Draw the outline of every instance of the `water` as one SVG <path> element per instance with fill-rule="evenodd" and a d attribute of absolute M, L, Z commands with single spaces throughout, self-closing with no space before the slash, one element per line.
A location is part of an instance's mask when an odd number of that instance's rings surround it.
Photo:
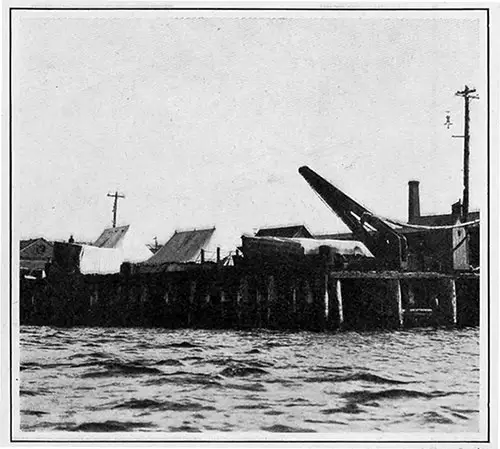
<path fill-rule="evenodd" d="M 304 332 L 300 333 L 104 328 L 79 328 L 21 327 L 21 431 L 85 431 L 96 432 L 125 431 L 198 432 L 216 431 L 303 432 L 477 432 L 479 424 L 479 329 L 451 330 L 418 330 L 384 333 L 353 333 L 325 334 Z"/>

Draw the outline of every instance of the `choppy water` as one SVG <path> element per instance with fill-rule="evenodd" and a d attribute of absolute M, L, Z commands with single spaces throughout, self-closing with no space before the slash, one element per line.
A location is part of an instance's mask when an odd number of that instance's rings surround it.
<path fill-rule="evenodd" d="M 418 330 L 384 333 L 341 333 L 337 334 L 184 330 L 75 328 L 21 327 L 21 429 L 25 431 L 52 431 L 61 430 L 99 432 L 122 431 L 203 432 L 211 431 L 308 432 L 477 432 L 479 423 L 479 329 L 451 330 Z"/>

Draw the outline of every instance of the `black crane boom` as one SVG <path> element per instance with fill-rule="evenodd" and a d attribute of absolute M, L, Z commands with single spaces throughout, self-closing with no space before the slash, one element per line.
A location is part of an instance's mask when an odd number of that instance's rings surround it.
<path fill-rule="evenodd" d="M 299 168 L 299 172 L 314 190 L 351 230 L 355 239 L 362 241 L 386 269 L 403 269 L 407 267 L 408 257 L 408 248 L 406 238 L 374 215 L 364 207 L 327 181 L 307 166 Z"/>

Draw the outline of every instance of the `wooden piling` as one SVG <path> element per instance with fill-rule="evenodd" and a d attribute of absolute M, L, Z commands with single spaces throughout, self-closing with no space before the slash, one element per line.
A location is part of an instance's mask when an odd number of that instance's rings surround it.
<path fill-rule="evenodd" d="M 457 324 L 457 303 L 456 286 L 454 278 L 447 278 L 442 281 L 442 291 L 440 304 L 440 308 L 444 316 L 445 323 L 454 326 Z"/>
<path fill-rule="evenodd" d="M 340 279 L 331 278 L 328 284 L 328 311 L 327 330 L 337 330 L 342 328 L 344 320 L 343 304 L 342 295 L 342 284 Z"/>
<path fill-rule="evenodd" d="M 220 288 L 219 293 L 220 311 L 220 315 L 219 319 L 220 327 L 225 327 L 227 314 L 227 306 L 226 301 L 227 303 L 226 294 L 224 288 Z"/>
<path fill-rule="evenodd" d="M 480 301 L 479 280 L 472 278 L 456 279 L 457 310 L 457 326 L 478 326 L 480 323 L 479 314 L 480 316 Z"/>
<path fill-rule="evenodd" d="M 326 329 L 328 321 L 329 309 L 328 281 L 328 273 L 318 273 L 316 281 L 317 285 L 316 292 L 315 314 L 316 318 L 313 323 L 312 322 L 314 330 L 322 330 Z"/>
<path fill-rule="evenodd" d="M 306 279 L 304 283 L 304 293 L 305 297 L 304 308 L 303 319 L 302 323 L 304 328 L 310 330 L 314 328 L 315 321 L 314 304 L 314 293 L 309 279 Z"/>
<path fill-rule="evenodd" d="M 265 314 L 267 327 L 274 327 L 274 318 L 273 314 L 276 303 L 276 286 L 275 277 L 272 275 L 268 276 L 267 289 L 267 301 Z"/>
<path fill-rule="evenodd" d="M 187 325 L 190 327 L 193 321 L 193 313 L 195 298 L 196 289 L 197 285 L 196 280 L 192 280 L 190 283 L 189 299 L 187 315 Z"/>
<path fill-rule="evenodd" d="M 291 318 L 291 327 L 295 329 L 295 327 L 296 329 L 298 324 L 297 315 L 297 286 L 295 281 L 294 280 L 291 286 L 291 314 L 290 312 Z"/>
<path fill-rule="evenodd" d="M 387 281 L 388 285 L 388 295 L 389 305 L 391 312 L 391 317 L 389 327 L 394 328 L 402 328 L 404 323 L 402 301 L 401 284 L 399 279 L 390 279 Z"/>
<path fill-rule="evenodd" d="M 323 279 L 322 291 L 323 301 L 323 329 L 327 328 L 327 324 L 329 320 L 330 310 L 330 304 L 328 284 L 328 274 L 324 272 Z"/>
<path fill-rule="evenodd" d="M 237 323 L 238 327 L 240 327 L 248 322 L 249 315 L 248 311 L 249 307 L 249 285 L 247 276 L 243 276 L 240 280 L 237 296 L 236 304 L 237 310 L 236 309 L 237 317 Z"/>
<path fill-rule="evenodd" d="M 263 327 L 263 315 L 262 317 L 263 311 L 263 295 L 259 286 L 257 284 L 256 291 L 256 324 L 257 328 L 259 328 Z"/>

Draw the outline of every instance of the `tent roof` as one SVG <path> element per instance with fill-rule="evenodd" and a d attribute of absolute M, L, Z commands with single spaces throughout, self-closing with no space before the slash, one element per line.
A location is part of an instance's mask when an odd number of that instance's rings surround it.
<path fill-rule="evenodd" d="M 205 249 L 213 236 L 216 228 L 196 230 L 178 232 L 176 231 L 169 241 L 150 258 L 144 264 L 152 265 L 176 262 L 180 263 L 193 262 L 198 258 L 202 249 Z"/>
<path fill-rule="evenodd" d="M 105 229 L 93 245 L 102 248 L 116 248 L 120 242 L 126 234 L 129 229 L 129 225 L 118 227 L 113 228 L 109 228 Z"/>

